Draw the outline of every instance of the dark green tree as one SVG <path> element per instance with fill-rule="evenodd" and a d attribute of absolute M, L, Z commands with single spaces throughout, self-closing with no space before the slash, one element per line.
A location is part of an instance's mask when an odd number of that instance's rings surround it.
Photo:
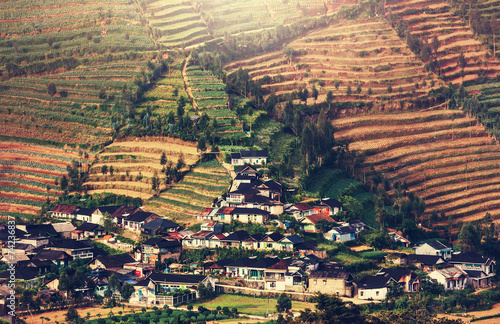
<path fill-rule="evenodd" d="M 290 297 L 287 294 L 283 293 L 279 296 L 279 297 L 277 301 L 276 308 L 278 312 L 286 312 L 292 308 L 292 301 Z"/>

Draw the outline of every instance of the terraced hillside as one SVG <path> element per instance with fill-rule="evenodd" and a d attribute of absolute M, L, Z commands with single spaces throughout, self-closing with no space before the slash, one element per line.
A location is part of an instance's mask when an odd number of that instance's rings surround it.
<path fill-rule="evenodd" d="M 370 115 L 340 119 L 333 122 L 337 130 L 336 137 L 339 141 L 350 141 L 349 149 L 364 157 L 363 167 L 357 173 L 370 175 L 372 165 L 376 171 L 382 172 L 388 179 L 408 184 L 410 190 L 426 200 L 426 213 L 445 212 L 446 216 L 453 215 L 454 222 L 482 219 L 487 211 L 496 219 L 500 218 L 500 202 L 497 197 L 500 190 L 500 147 L 496 142 L 475 119 L 467 116 L 464 112 L 456 110 L 446 110 L 441 106 L 433 110 L 408 113 L 377 115 Z"/>
<path fill-rule="evenodd" d="M 199 13 L 193 6 L 190 1 L 182 0 L 150 0 L 148 1 L 140 1 L 142 10 L 145 18 L 149 19 L 149 23 L 153 30 L 155 36 L 161 43 L 168 47 L 185 47 L 190 45 L 203 43 L 204 41 L 212 39 L 205 22 L 202 18 Z"/>
<path fill-rule="evenodd" d="M 191 172 L 186 175 L 179 183 L 175 183 L 172 188 L 165 191 L 158 197 L 151 200 L 148 204 L 147 209 L 159 211 L 168 217 L 183 223 L 188 222 L 192 222 L 194 214 L 203 211 L 204 208 L 210 207 L 212 200 L 216 198 L 228 190 L 231 180 L 227 170 L 220 165 L 217 161 L 214 160 L 196 165 Z"/>
<path fill-rule="evenodd" d="M 72 0 L 56 5 L 47 5 L 47 1 L 6 1 L 0 7 L 0 34 L 4 37 L 0 42 L 0 66 L 2 74 L 0 85 L 0 111 L 16 122 L 0 129 L 0 135 L 56 141 L 63 145 L 67 143 L 85 144 L 89 148 L 93 145 L 104 142 L 113 124 L 121 124 L 121 111 L 113 111 L 112 106 L 119 101 L 126 101 L 137 96 L 140 82 L 148 82 L 155 66 L 151 61 L 155 54 L 153 44 L 140 22 L 139 16 L 131 2 L 122 0 L 95 1 L 91 0 Z"/>
<path fill-rule="evenodd" d="M 324 101 L 327 91 L 332 90 L 336 100 L 344 101 L 357 100 L 401 99 L 426 95 L 430 89 L 438 86 L 440 82 L 434 74 L 425 71 L 423 63 L 415 57 L 386 21 L 380 18 L 345 21 L 316 31 L 287 45 L 292 51 L 275 52 L 250 59 L 228 64 L 225 68 L 230 74 L 240 68 L 248 69 L 252 78 L 261 81 L 267 93 L 274 92 L 278 95 L 295 90 L 301 86 L 311 88 L 314 84 L 320 92 L 319 101 Z M 347 95 L 348 87 L 352 92 Z"/>
<path fill-rule="evenodd" d="M 185 71 L 186 75 L 186 84 L 189 89 L 189 93 L 192 98 L 194 106 L 198 115 L 205 114 L 212 120 L 216 120 L 215 129 L 216 133 L 221 134 L 225 137 L 241 138 L 245 136 L 242 130 L 241 124 L 238 119 L 235 112 L 229 109 L 228 95 L 225 91 L 225 85 L 209 71 L 205 71 L 195 64 L 187 67 Z"/>
<path fill-rule="evenodd" d="M 90 176 L 89 181 L 84 184 L 89 193 L 112 192 L 118 194 L 122 194 L 133 197 L 139 197 L 144 199 L 149 198 L 155 193 L 152 189 L 152 178 L 156 176 L 160 179 L 160 188 L 165 189 L 164 181 L 166 177 L 161 171 L 171 161 L 174 167 L 181 156 L 186 166 L 190 166 L 196 163 L 198 159 L 196 144 L 190 143 L 175 139 L 163 138 L 145 138 L 147 139 L 121 141 L 115 142 L 105 148 L 105 150 L 97 156 L 98 162 L 93 164 L 90 170 Z M 162 153 L 165 153 L 167 160 L 165 165 L 160 164 Z"/>
<path fill-rule="evenodd" d="M 63 175 L 67 175 L 66 165 L 71 165 L 73 160 L 85 163 L 80 154 L 74 150 L 64 149 L 57 149 L 44 146 L 0 142 L 0 217 L 9 215 L 29 219 L 38 214 L 41 206 L 48 198 L 52 201 L 61 193 L 59 183 Z"/>
<path fill-rule="evenodd" d="M 500 62 L 494 57 L 489 55 L 487 47 L 475 38 L 467 23 L 458 16 L 446 2 L 438 0 L 419 0 L 397 1 L 392 0 L 387 2 L 386 17 L 391 13 L 395 22 L 403 21 L 408 24 L 408 29 L 411 35 L 429 44 L 432 49 L 432 53 L 427 61 L 437 60 L 438 65 L 435 69 L 445 81 L 459 84 L 465 81 L 474 80 L 480 77 L 495 77 L 500 70 Z M 462 64 L 459 59 L 462 52 L 466 61 Z M 438 41 L 434 47 L 434 36 Z M 405 32 L 401 30 L 403 38 Z M 416 50 L 420 51 L 417 45 Z"/>
<path fill-rule="evenodd" d="M 189 98 L 189 96 L 185 89 L 184 80 L 182 74 L 183 63 L 184 57 L 175 57 L 174 61 L 169 66 L 168 71 L 165 71 L 162 79 L 155 82 L 151 89 L 144 93 L 144 101 L 139 104 L 137 108 L 137 112 L 150 111 L 153 117 L 160 116 L 166 116 L 172 112 L 175 116 L 177 113 L 177 101 L 180 97 Z M 196 115 L 189 100 L 186 100 L 186 104 L 184 108 L 186 114 L 190 116 Z"/>

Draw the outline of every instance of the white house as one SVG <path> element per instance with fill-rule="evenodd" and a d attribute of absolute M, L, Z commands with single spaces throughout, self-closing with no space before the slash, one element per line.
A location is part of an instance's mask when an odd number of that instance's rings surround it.
<path fill-rule="evenodd" d="M 370 299 L 377 300 L 384 300 L 389 290 L 390 285 L 391 281 L 397 284 L 397 282 L 392 278 L 388 276 L 377 275 L 375 276 L 366 276 L 361 279 L 358 284 L 358 299 L 366 300 Z"/>
<path fill-rule="evenodd" d="M 468 274 L 464 271 L 457 267 L 449 267 L 442 269 L 436 269 L 430 273 L 429 272 L 429 277 L 434 281 L 436 281 L 444 286 L 445 290 L 461 290 L 465 288 L 467 284 Z"/>
<path fill-rule="evenodd" d="M 356 239 L 356 229 L 350 226 L 341 226 L 339 227 L 335 227 L 326 233 L 324 233 L 324 237 L 329 240 L 331 240 L 337 242 L 344 242 Z"/>
<path fill-rule="evenodd" d="M 448 262 L 458 268 L 464 271 L 468 274 L 468 285 L 472 286 L 476 289 L 489 287 L 491 284 L 491 280 L 495 275 L 493 267 L 496 262 L 493 258 L 472 253 L 462 253 L 458 254 L 453 254 L 451 258 Z"/>
<path fill-rule="evenodd" d="M 234 165 L 238 165 L 251 164 L 249 165 L 258 164 L 267 164 L 268 154 L 267 150 L 256 151 L 254 150 L 250 150 L 248 151 L 240 151 L 240 153 L 231 153 L 231 164 Z"/>
<path fill-rule="evenodd" d="M 451 258 L 452 248 L 452 247 L 448 245 L 436 240 L 431 242 L 425 243 L 419 246 L 415 249 L 415 254 L 426 255 L 437 255 L 442 257 L 442 258 L 446 260 Z"/>

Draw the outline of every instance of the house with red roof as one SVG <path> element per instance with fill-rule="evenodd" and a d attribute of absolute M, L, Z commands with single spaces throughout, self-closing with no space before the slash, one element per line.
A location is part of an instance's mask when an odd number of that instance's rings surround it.
<path fill-rule="evenodd" d="M 317 213 L 319 214 L 315 214 L 308 216 L 304 217 L 300 222 L 299 220 L 299 225 L 303 228 L 305 232 L 313 233 L 317 233 L 322 231 L 317 227 L 319 221 L 322 220 L 326 220 L 324 221 L 335 223 L 335 222 L 328 214 L 324 213 Z"/>

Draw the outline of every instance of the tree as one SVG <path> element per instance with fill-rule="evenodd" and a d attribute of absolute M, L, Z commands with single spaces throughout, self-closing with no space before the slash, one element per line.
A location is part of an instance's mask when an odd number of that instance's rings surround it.
<path fill-rule="evenodd" d="M 68 185 L 68 180 L 64 174 L 62 178 L 61 177 L 60 186 L 62 191 L 65 191 L 67 189 Z"/>
<path fill-rule="evenodd" d="M 350 85 L 347 86 L 346 95 L 349 96 L 352 94 L 352 90 Z"/>
<path fill-rule="evenodd" d="M 114 169 L 112 165 L 109 167 L 109 171 L 110 175 L 113 175 L 114 171 Z"/>
<path fill-rule="evenodd" d="M 124 283 L 122 287 L 120 292 L 122 299 L 128 302 L 130 298 L 134 292 L 135 291 L 134 286 L 128 283 Z"/>
<path fill-rule="evenodd" d="M 318 97 L 319 93 L 319 92 L 316 87 L 317 86 L 313 85 L 311 94 L 315 101 L 315 103 Z"/>
<path fill-rule="evenodd" d="M 393 90 L 391 85 L 389 84 L 387 88 L 387 92 L 390 93 L 392 93 Z"/>
<path fill-rule="evenodd" d="M 372 95 L 373 92 L 371 87 L 369 87 L 367 93 L 369 94 L 367 95 Z"/>
<path fill-rule="evenodd" d="M 78 313 L 73 306 L 70 306 L 67 313 L 65 314 L 65 318 L 67 322 L 72 323 L 76 323 L 80 322 L 81 319 Z"/>
<path fill-rule="evenodd" d="M 287 294 L 283 293 L 282 292 L 277 301 L 276 308 L 278 312 L 286 312 L 292 308 L 292 301 L 290 297 Z"/>
<path fill-rule="evenodd" d="M 480 235 L 472 223 L 468 222 L 463 225 L 459 234 L 458 239 L 458 244 L 460 248 L 462 253 L 469 252 L 474 252 L 478 251 L 479 247 L 480 247 L 481 239 Z"/>
<path fill-rule="evenodd" d="M 50 36 L 48 38 L 48 43 L 49 47 L 52 47 L 53 45 L 53 38 L 54 37 Z"/>
<path fill-rule="evenodd" d="M 101 168 L 101 173 L 106 174 L 107 174 L 108 170 L 108 167 L 105 165 L 104 164 Z"/>
<path fill-rule="evenodd" d="M 184 158 L 182 152 L 179 156 L 176 167 L 179 172 L 185 165 L 185 163 Z"/>
<path fill-rule="evenodd" d="M 50 82 L 47 86 L 47 91 L 51 98 L 51 102 L 53 98 L 53 97 L 57 92 L 57 90 L 56 85 L 52 82 Z"/>
<path fill-rule="evenodd" d="M 179 118 L 184 116 L 185 110 L 184 108 L 186 104 L 186 100 L 184 96 L 181 95 L 177 101 L 177 115 Z"/>
<path fill-rule="evenodd" d="M 356 91 L 358 95 L 359 97 L 359 95 L 362 91 L 361 85 L 362 84 L 358 83 Z"/>
<path fill-rule="evenodd" d="M 86 36 L 88 41 L 89 41 L 89 45 L 90 44 L 90 40 L 91 42 L 93 35 L 92 37 L 92 32 L 90 31 L 88 31 Z"/>
<path fill-rule="evenodd" d="M 161 156 L 160 163 L 162 166 L 166 164 L 167 162 L 167 160 L 165 152 L 163 152 Z"/>

